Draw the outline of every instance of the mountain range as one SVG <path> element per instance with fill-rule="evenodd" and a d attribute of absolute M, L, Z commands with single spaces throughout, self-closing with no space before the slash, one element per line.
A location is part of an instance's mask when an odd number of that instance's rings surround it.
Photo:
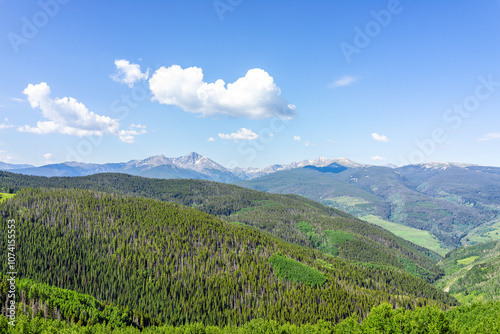
<path fill-rule="evenodd" d="M 262 168 L 237 168 L 229 169 L 202 155 L 193 152 L 185 156 L 170 158 L 160 155 L 154 156 L 141 160 L 132 160 L 128 162 L 99 164 L 70 162 L 40 166 L 0 164 L 0 169 L 15 173 L 38 176 L 85 176 L 101 173 L 121 173 L 152 178 L 167 179 L 197 179 L 237 184 L 244 187 L 266 192 L 301 195 L 329 206 L 343 210 L 361 218 L 373 215 L 385 220 L 423 230 L 428 231 L 442 243 L 443 250 L 474 243 L 469 234 L 484 224 L 491 224 L 500 214 L 500 168 L 460 163 L 433 162 L 400 167 L 390 166 L 375 166 L 358 163 L 345 158 L 334 159 L 320 158 L 285 164 L 277 164 Z"/>
<path fill-rule="evenodd" d="M 43 176 L 51 177 L 54 176 L 84 176 L 101 173 L 123 173 L 140 176 L 155 178 L 163 178 L 167 179 L 176 178 L 201 179 L 225 182 L 231 182 L 238 179 L 231 171 L 210 159 L 194 152 L 185 156 L 174 158 L 168 158 L 162 155 L 152 156 L 142 160 L 132 160 L 128 162 L 99 164 L 75 162 L 67 162 L 55 164 L 50 164 L 37 167 L 29 165 L 12 165 L 4 163 L 0 164 L 0 170 L 3 170 L 26 175 Z"/>
<path fill-rule="evenodd" d="M 201 179 L 224 182 L 253 179 L 277 172 L 310 166 L 323 168 L 333 164 L 349 168 L 359 168 L 368 166 L 345 158 L 330 159 L 322 157 L 312 160 L 306 160 L 284 164 L 276 164 L 261 168 L 248 167 L 244 168 L 237 167 L 229 169 L 206 157 L 195 152 L 188 155 L 174 158 L 169 158 L 162 155 L 152 156 L 142 160 L 132 160 L 127 162 L 98 164 L 93 163 L 69 162 L 43 165 L 38 167 L 27 164 L 12 164 L 0 162 L 0 170 L 28 175 L 41 176 L 85 176 L 100 173 L 124 173 L 139 176 L 158 178 L 184 178 Z"/>

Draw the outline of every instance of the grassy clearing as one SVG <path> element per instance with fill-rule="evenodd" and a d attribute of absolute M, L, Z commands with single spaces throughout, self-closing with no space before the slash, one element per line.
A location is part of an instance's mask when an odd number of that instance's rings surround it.
<path fill-rule="evenodd" d="M 273 264 L 273 268 L 278 276 L 282 279 L 286 279 L 311 285 L 320 286 L 324 284 L 327 279 L 321 272 L 302 263 L 278 253 L 268 259 Z"/>
<path fill-rule="evenodd" d="M 345 196 L 338 196 L 340 197 L 329 198 L 325 200 L 328 201 L 334 202 L 341 205 L 353 206 L 365 204 L 369 204 L 371 203 L 367 201 L 362 198 L 357 197 Z"/>
<path fill-rule="evenodd" d="M 480 256 L 472 256 L 459 260 L 457 260 L 457 264 L 462 265 L 468 265 L 475 261 Z"/>
<path fill-rule="evenodd" d="M 491 241 L 500 240 L 500 220 L 488 224 L 484 224 L 470 231 L 466 237 L 462 239 L 462 244 L 467 245 L 471 245 L 483 242 L 487 242 Z"/>
<path fill-rule="evenodd" d="M 456 298 L 460 303 L 465 305 L 475 303 L 484 302 L 485 297 L 484 293 L 478 294 L 476 292 L 472 292 L 466 295 L 462 293 L 454 294 L 451 295 Z"/>
<path fill-rule="evenodd" d="M 351 234 L 347 232 L 341 231 L 328 230 L 324 230 L 323 235 L 325 241 L 334 245 L 338 245 L 348 241 L 353 241 L 355 237 Z"/>
<path fill-rule="evenodd" d="M 387 221 L 373 215 L 370 215 L 361 217 L 361 219 L 386 229 L 390 231 L 396 235 L 404 239 L 429 249 L 443 256 L 450 250 L 442 246 L 439 241 L 436 237 L 432 235 L 427 231 L 420 230 L 400 224 L 395 223 Z"/>
<path fill-rule="evenodd" d="M 0 193 L 0 201 L 6 200 L 7 199 L 12 198 L 16 195 L 14 194 L 4 193 Z"/>

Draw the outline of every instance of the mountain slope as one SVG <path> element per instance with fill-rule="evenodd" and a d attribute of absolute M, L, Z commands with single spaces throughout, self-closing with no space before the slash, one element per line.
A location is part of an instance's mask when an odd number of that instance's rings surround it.
<path fill-rule="evenodd" d="M 354 313 L 365 317 L 371 307 L 385 301 L 406 308 L 429 304 L 454 305 L 456 301 L 424 281 L 404 273 L 385 268 L 371 268 L 355 265 L 337 257 L 333 258 L 321 252 L 284 242 L 251 228 L 229 224 L 197 210 L 163 202 L 136 198 L 127 198 L 88 191 L 55 189 L 49 190 L 27 188 L 21 191 L 13 198 L 0 203 L 0 214 L 4 223 L 8 219 L 16 220 L 16 240 L 30 240 L 18 244 L 16 268 L 20 277 L 29 277 L 37 281 L 91 295 L 98 299 L 129 306 L 133 310 L 139 310 L 167 323 L 176 325 L 194 322 L 220 325 L 241 324 L 255 318 L 275 319 L 281 322 L 302 323 L 314 323 L 321 319 L 334 323 Z M 296 266 L 304 267 L 322 279 L 314 282 L 296 275 Z M 1 238 L 0 247 L 6 249 L 6 240 Z M 2 273 L 7 271 L 5 260 L 1 265 Z M 272 258 L 288 260 L 271 263 Z M 291 273 L 282 275 L 282 269 Z"/>
<path fill-rule="evenodd" d="M 358 216 L 375 215 L 386 220 L 420 229 L 429 231 L 448 247 L 457 247 L 468 231 L 495 218 L 500 211 L 492 203 L 500 204 L 495 198 L 500 195 L 500 191 L 492 181 L 499 175 L 482 173 L 478 179 L 478 172 L 453 165 L 435 169 L 409 166 L 395 169 L 386 167 L 367 166 L 359 168 L 351 168 L 338 172 L 306 168 L 300 168 L 279 172 L 251 180 L 235 182 L 236 184 L 256 190 L 280 193 L 293 193 L 308 197 L 321 203 L 347 211 Z M 454 180 L 455 184 L 450 184 L 446 189 L 448 195 L 431 191 L 432 187 L 424 185 L 435 180 L 435 185 L 444 184 L 444 179 Z M 457 174 L 457 170 L 467 174 L 468 179 Z M 464 192 L 468 190 L 469 197 L 460 195 L 460 191 Z M 461 196 L 462 200 L 451 200 L 452 195 L 456 197 Z M 480 196 L 487 197 L 489 202 L 481 201 Z M 477 182 L 480 186 L 468 185 Z M 474 192 L 481 194 L 471 197 Z"/>
<path fill-rule="evenodd" d="M 354 261 L 389 266 L 410 272 L 431 282 L 444 273 L 435 265 L 440 255 L 406 241 L 379 227 L 369 224 L 341 211 L 326 207 L 316 202 L 297 196 L 290 195 L 286 196 L 255 191 L 231 185 L 198 180 L 159 180 L 136 177 L 122 174 L 101 174 L 76 178 L 45 178 L 24 176 L 3 172 L 0 175 L 0 184 L 18 189 L 22 187 L 45 187 L 90 189 L 112 193 L 153 198 L 190 206 L 210 214 L 214 214 L 227 221 L 252 226 L 289 242 L 322 250 L 332 255 L 338 255 L 343 258 Z"/>
<path fill-rule="evenodd" d="M 479 301 L 500 301 L 500 241 L 492 241 L 487 243 L 482 243 L 466 247 L 459 248 L 448 254 L 439 264 L 445 271 L 446 275 L 441 279 L 435 283 L 435 286 L 449 292 L 463 303 L 467 303 Z"/>
<path fill-rule="evenodd" d="M 170 325 L 151 326 L 151 321 L 143 316 L 137 318 L 126 308 L 117 307 L 98 301 L 91 296 L 34 282 L 28 279 L 18 280 L 18 299 L 23 301 L 16 317 L 14 328 L 7 322 L 11 321 L 0 313 L 0 333 L 70 333 L 74 334 L 105 333 L 164 333 L 187 334 L 199 333 L 226 334 L 285 333 L 289 334 L 330 333 L 340 334 L 349 333 L 425 333 L 429 332 L 444 333 L 496 333 L 500 327 L 500 302 L 492 302 L 461 306 L 444 311 L 434 306 L 420 307 L 413 310 L 394 309 L 392 304 L 384 303 L 372 308 L 369 314 L 360 324 L 354 315 L 337 324 L 333 324 L 322 320 L 315 324 L 305 323 L 294 325 L 280 323 L 274 320 L 254 319 L 239 326 L 218 326 L 190 323 L 174 327 Z M 0 277 L 0 284 L 6 285 L 6 280 Z M 1 302 L 0 309 L 5 304 Z"/>
<path fill-rule="evenodd" d="M 18 322 L 23 322 L 24 319 L 20 320 L 20 314 L 33 318 L 38 318 L 53 319 L 61 322 L 76 323 L 83 326 L 87 325 L 102 324 L 106 324 L 113 328 L 129 326 L 137 328 L 158 324 L 160 322 L 150 318 L 145 314 L 141 312 L 131 312 L 128 308 L 124 307 L 114 306 L 106 302 L 100 301 L 89 295 L 78 293 L 70 290 L 58 288 L 47 284 L 35 282 L 27 278 L 23 278 L 16 281 L 16 299 L 19 303 L 17 308 L 18 312 L 16 316 L 16 327 L 24 327 Z M 10 283 L 7 279 L 11 277 L 0 274 L 0 291 L 7 291 Z M 6 313 L 5 307 L 7 299 L 7 295 L 3 293 L 0 296 L 0 313 L 4 316 Z M 24 332 L 28 332 L 26 328 Z"/>

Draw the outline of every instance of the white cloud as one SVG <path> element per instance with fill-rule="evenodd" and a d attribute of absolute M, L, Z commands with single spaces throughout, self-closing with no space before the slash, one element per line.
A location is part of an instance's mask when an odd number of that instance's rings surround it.
<path fill-rule="evenodd" d="M 191 67 L 184 69 L 177 65 L 167 67 L 160 67 L 149 80 L 150 88 L 153 94 L 153 99 L 162 104 L 178 106 L 187 112 L 199 114 L 205 117 L 224 115 L 232 117 L 242 117 L 252 119 L 260 119 L 276 116 L 290 119 L 296 116 L 295 106 L 288 103 L 286 99 L 281 96 L 281 90 L 267 72 L 259 68 L 250 69 L 245 76 L 238 79 L 233 83 L 226 84 L 221 78 L 214 83 L 204 82 L 202 69 L 198 67 Z"/>
<path fill-rule="evenodd" d="M 237 132 L 228 134 L 219 133 L 218 135 L 221 139 L 226 140 L 233 140 L 231 141 L 237 142 L 240 140 L 254 140 L 258 138 L 258 136 L 256 133 L 252 132 L 252 130 L 244 128 L 240 128 Z"/>
<path fill-rule="evenodd" d="M 310 146 L 311 145 L 309 141 L 306 141 L 305 144 L 305 146 Z"/>
<path fill-rule="evenodd" d="M 8 124 L 6 124 L 0 123 L 0 130 L 2 130 L 14 127 L 14 125 Z"/>
<path fill-rule="evenodd" d="M 133 87 L 134 83 L 141 80 L 148 78 L 149 74 L 149 69 L 143 74 L 140 69 L 140 65 L 136 64 L 132 64 L 127 60 L 123 59 L 121 60 L 117 59 L 114 63 L 116 67 L 117 72 L 110 77 L 115 81 L 126 84 L 130 87 Z"/>
<path fill-rule="evenodd" d="M 132 123 L 130 126 L 131 128 L 135 128 L 146 129 L 146 126 L 145 125 L 137 124 Z"/>
<path fill-rule="evenodd" d="M 122 130 L 118 131 L 118 135 L 120 140 L 126 143 L 127 143 L 131 144 L 135 142 L 135 136 L 143 134 L 147 132 L 146 130 L 146 126 L 137 124 L 132 124 L 129 130 Z"/>
<path fill-rule="evenodd" d="M 499 140 L 500 138 L 500 133 L 498 132 L 494 133 L 489 133 L 480 138 L 476 139 L 479 141 L 484 141 Z"/>
<path fill-rule="evenodd" d="M 115 119 L 105 116 L 98 115 L 93 112 L 88 110 L 84 104 L 71 97 L 57 98 L 53 99 L 50 97 L 51 91 L 47 83 L 43 82 L 37 85 L 29 84 L 23 92 L 28 98 L 29 103 L 33 109 L 40 108 L 43 116 L 48 120 L 44 121 L 38 121 L 35 127 L 27 125 L 19 127 L 18 131 L 40 134 L 59 133 L 67 135 L 72 135 L 80 137 L 89 136 L 118 135 L 120 140 L 127 143 L 134 143 L 133 137 L 146 132 L 143 125 L 132 125 L 130 130 L 120 130 L 120 123 Z M 141 130 L 135 130 L 136 127 Z"/>
<path fill-rule="evenodd" d="M 215 138 L 211 137 L 210 137 L 206 140 L 209 142 L 214 142 L 217 140 Z"/>
<path fill-rule="evenodd" d="M 327 87 L 332 88 L 334 88 L 346 86 L 353 84 L 356 80 L 356 78 L 352 76 L 348 75 L 345 75 L 332 83 Z"/>
<path fill-rule="evenodd" d="M 300 143 L 301 139 L 301 136 L 295 136 L 292 138 L 296 141 L 299 141 Z"/>
<path fill-rule="evenodd" d="M 23 102 L 24 100 L 20 98 L 12 97 L 11 96 L 11 100 L 18 102 Z"/>
<path fill-rule="evenodd" d="M 51 153 L 45 153 L 47 154 L 43 154 L 44 160 L 45 158 L 45 163 L 50 164 L 54 163 L 53 159 L 54 157 L 55 156 Z"/>
<path fill-rule="evenodd" d="M 388 143 L 389 141 L 389 139 L 384 135 L 380 135 L 376 133 L 372 133 L 372 138 L 377 141 L 380 142 Z"/>
<path fill-rule="evenodd" d="M 386 160 L 386 159 L 382 157 L 377 155 L 378 156 L 373 156 L 370 158 L 371 160 L 382 161 Z"/>
<path fill-rule="evenodd" d="M 100 116 L 88 110 L 85 105 L 70 97 L 50 99 L 51 89 L 45 82 L 35 85 L 29 84 L 23 92 L 27 97 L 32 108 L 40 108 L 43 115 L 49 121 L 38 121 L 36 127 L 32 127 L 27 125 L 19 128 L 19 131 L 37 133 L 37 134 L 60 133 L 70 135 L 75 135 L 80 137 L 94 135 L 101 136 L 107 134 L 112 134 L 117 132 L 120 126 L 118 121 L 106 116 Z"/>

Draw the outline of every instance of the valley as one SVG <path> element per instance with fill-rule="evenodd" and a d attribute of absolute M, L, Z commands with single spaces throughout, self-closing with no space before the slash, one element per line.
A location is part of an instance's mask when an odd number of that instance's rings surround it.
<path fill-rule="evenodd" d="M 98 328 L 104 321 L 132 332 L 136 330 L 189 330 L 186 324 L 198 323 L 204 328 L 222 331 L 222 326 L 233 326 L 235 331 L 256 326 L 281 328 L 289 322 L 298 332 L 305 322 L 317 325 L 339 333 L 353 326 L 370 327 L 372 319 L 379 312 L 387 312 L 385 326 L 393 326 L 392 317 L 435 317 L 436 325 L 444 320 L 449 326 L 458 326 L 452 312 L 475 302 L 496 302 L 500 283 L 498 246 L 494 238 L 497 221 L 470 230 L 471 243 L 492 238 L 490 242 L 452 250 L 429 232 L 379 218 L 373 212 L 383 207 L 383 197 L 335 179 L 325 185 L 326 178 L 349 170 L 328 167 L 300 168 L 270 174 L 264 177 L 266 185 L 275 185 L 266 192 L 206 180 L 158 179 L 122 174 L 104 173 L 75 177 L 54 177 L 32 176 L 0 171 L 0 188 L 14 194 L 2 193 L 0 212 L 5 219 L 16 219 L 19 232 L 18 240 L 33 240 L 29 247 L 21 245 L 15 252 L 19 255 L 18 272 L 25 285 L 38 287 L 34 291 L 55 291 L 73 305 L 75 311 L 61 311 L 61 302 L 39 292 L 28 292 L 33 301 L 20 302 L 24 311 L 19 320 L 31 325 L 37 312 L 54 321 L 45 321 L 44 326 L 62 326 L 61 319 L 68 319 L 77 326 Z M 321 203 L 309 199 L 318 191 L 334 191 Z M 436 201 L 417 201 L 419 208 L 435 210 Z M 280 191 L 275 191 L 283 177 L 280 173 L 293 177 Z M 477 317 L 493 316 L 497 303 Z M 285 193 L 293 183 L 298 195 Z M 262 186 L 262 180 L 257 178 L 248 182 Z M 39 303 L 46 303 L 51 311 L 42 310 Z M 127 309 L 113 309 L 114 305 L 126 305 Z M 357 214 L 358 218 L 332 206 Z M 307 295 L 320 302 L 307 302 Z M 96 315 L 89 319 L 87 311 Z M 50 265 L 54 259 L 59 266 Z M 202 291 L 213 291 L 208 296 Z"/>

